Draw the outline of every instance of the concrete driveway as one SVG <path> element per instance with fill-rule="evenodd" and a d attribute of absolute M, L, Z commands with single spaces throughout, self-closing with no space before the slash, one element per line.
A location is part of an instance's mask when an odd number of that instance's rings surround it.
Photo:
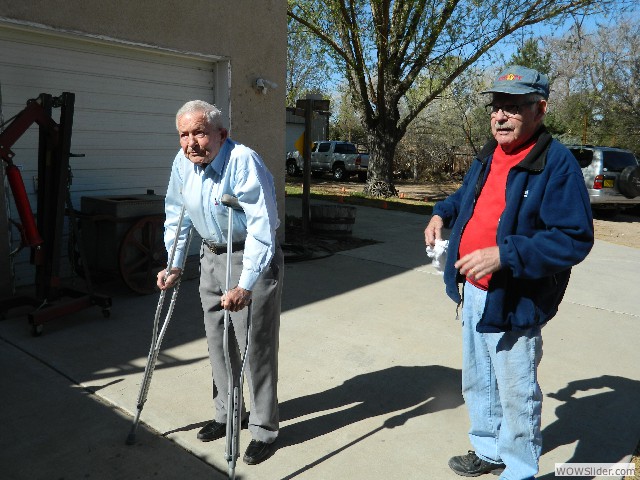
<path fill-rule="evenodd" d="M 281 433 L 275 456 L 259 466 L 237 465 L 238 479 L 456 479 L 447 466 L 449 456 L 465 453 L 470 447 L 466 434 L 468 422 L 460 391 L 460 334 L 453 303 L 445 296 L 441 276 L 428 264 L 422 233 L 428 219 L 414 214 L 358 207 L 353 235 L 379 242 L 320 259 L 286 264 L 280 348 Z M 137 296 L 116 285 L 109 286 L 114 303 L 111 318 L 103 319 L 99 309 L 89 309 L 45 325 L 42 337 L 31 338 L 24 310 L 0 322 L 0 398 L 2 402 L 0 446 L 1 479 L 20 480 L 227 478 L 223 440 L 203 444 L 195 438 L 196 431 L 212 416 L 211 381 L 196 280 L 184 281 L 178 303 L 162 347 L 135 446 L 125 446 L 148 351 L 157 295 Z M 640 250 L 597 241 L 589 258 L 576 268 L 558 316 L 545 327 L 540 380 L 544 393 L 543 420 L 544 450 L 539 478 L 552 479 L 555 462 L 620 462 L 628 460 L 640 437 L 640 417 L 637 406 L 640 395 L 639 303 L 636 285 L 640 268 Z M 287 213 L 299 214 L 300 201 L 287 199 Z M 242 452 L 250 440 L 245 429 L 240 437 Z"/>

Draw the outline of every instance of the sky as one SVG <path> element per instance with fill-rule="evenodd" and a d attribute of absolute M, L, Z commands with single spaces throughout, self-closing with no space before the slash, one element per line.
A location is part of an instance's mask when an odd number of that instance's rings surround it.
<path fill-rule="evenodd" d="M 509 38 L 502 41 L 495 47 L 503 49 L 505 58 L 510 58 L 511 55 L 516 52 L 517 47 L 516 42 L 522 42 L 527 39 L 531 38 L 556 37 L 561 37 L 569 31 L 577 22 L 581 23 L 584 33 L 593 33 L 597 30 L 599 25 L 613 25 L 617 20 L 614 18 L 606 18 L 602 15 L 591 15 L 581 17 L 571 18 L 567 19 L 561 27 L 542 24 L 526 27 L 520 31 L 515 33 Z M 640 18 L 640 0 L 632 0 L 635 5 L 632 12 L 629 12 L 626 16 Z"/>
<path fill-rule="evenodd" d="M 561 26 L 538 24 L 522 29 L 503 40 L 494 47 L 490 55 L 494 56 L 499 51 L 506 62 L 517 50 L 518 46 L 528 39 L 533 38 L 537 39 L 552 36 L 556 38 L 561 37 L 569 31 L 577 22 L 581 23 L 584 33 L 592 33 L 596 31 L 599 25 L 612 25 L 616 20 L 612 18 L 606 18 L 602 15 L 590 15 L 590 16 L 575 18 L 568 18 Z M 332 76 L 329 89 L 335 101 L 338 97 L 337 86 L 344 81 L 342 75 L 336 71 Z M 630 0 L 635 3 L 634 13 L 630 12 L 627 16 L 634 16 L 640 19 L 640 0 Z M 481 60 L 478 63 L 479 68 L 490 67 L 495 60 Z"/>

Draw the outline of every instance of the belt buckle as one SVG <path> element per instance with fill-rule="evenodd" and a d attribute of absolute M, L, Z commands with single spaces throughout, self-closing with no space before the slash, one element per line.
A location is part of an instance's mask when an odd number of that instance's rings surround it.
<path fill-rule="evenodd" d="M 205 245 L 213 254 L 218 255 L 217 248 L 215 244 L 216 243 L 211 243 L 205 240 L 203 240 L 203 242 Z"/>

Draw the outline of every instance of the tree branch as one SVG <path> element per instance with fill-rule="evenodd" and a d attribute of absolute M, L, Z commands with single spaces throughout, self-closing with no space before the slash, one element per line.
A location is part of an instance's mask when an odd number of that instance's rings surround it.
<path fill-rule="evenodd" d="M 308 28 L 319 38 L 332 48 L 348 65 L 352 65 L 352 60 L 333 39 L 328 36 L 316 25 L 310 22 L 299 16 L 294 12 L 288 8 L 287 15 Z"/>
<path fill-rule="evenodd" d="M 339 17 L 335 20 L 342 24 L 338 30 L 345 48 L 348 49 L 351 56 L 351 60 L 347 65 L 347 78 L 351 90 L 355 93 L 357 93 L 356 97 L 361 105 L 366 123 L 371 127 L 375 126 L 376 116 L 371 103 L 375 100 L 375 96 L 372 83 L 365 63 L 359 35 L 355 12 L 352 5 L 350 11 L 343 0 L 337 2 L 339 9 Z"/>

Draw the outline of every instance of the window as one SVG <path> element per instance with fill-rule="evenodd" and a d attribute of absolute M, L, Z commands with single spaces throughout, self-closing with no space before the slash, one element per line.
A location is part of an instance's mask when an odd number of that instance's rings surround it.
<path fill-rule="evenodd" d="M 326 142 L 320 142 L 319 147 L 317 151 L 320 152 L 328 152 L 330 148 L 330 143 Z"/>
<path fill-rule="evenodd" d="M 356 146 L 354 144 L 346 143 L 340 143 L 336 144 L 334 152 L 336 153 L 345 154 L 356 154 L 357 152 Z"/>
<path fill-rule="evenodd" d="M 571 151 L 578 162 L 581 168 L 585 168 L 591 164 L 593 157 L 593 150 L 581 149 L 571 149 Z"/>
<path fill-rule="evenodd" d="M 602 151 L 603 159 L 603 168 L 605 171 L 616 172 L 621 172 L 625 167 L 638 165 L 634 156 L 631 152 L 615 151 Z"/>

